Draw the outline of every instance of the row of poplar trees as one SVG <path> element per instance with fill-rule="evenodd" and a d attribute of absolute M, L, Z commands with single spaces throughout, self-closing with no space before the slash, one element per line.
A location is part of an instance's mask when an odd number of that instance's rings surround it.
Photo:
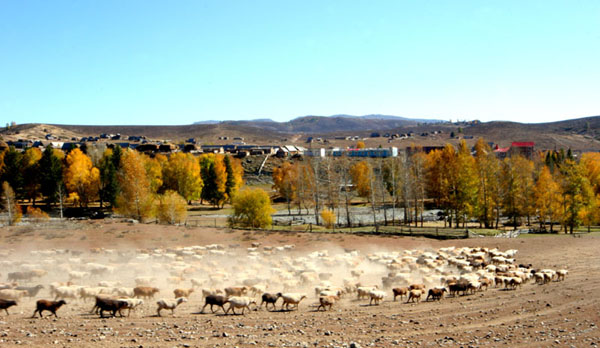
<path fill-rule="evenodd" d="M 480 227 L 498 228 L 501 222 L 516 227 L 523 223 L 539 224 L 539 228 L 554 230 L 554 225 L 559 224 L 566 232 L 582 225 L 590 226 L 600 221 L 600 153 L 585 153 L 576 160 L 569 151 L 549 151 L 537 153 L 530 159 L 515 155 L 500 160 L 484 139 L 479 139 L 473 149 L 469 148 L 463 140 L 457 147 L 450 144 L 441 149 L 426 153 L 416 147 L 410 148 L 407 154 L 397 157 L 361 160 L 344 157 L 308 158 L 304 161 L 286 162 L 273 171 L 274 188 L 287 203 L 289 214 L 294 206 L 299 212 L 313 213 L 318 224 L 323 210 L 336 212 L 338 224 L 352 226 L 351 204 L 357 196 L 370 203 L 375 227 L 382 221 L 376 217 L 383 214 L 384 224 L 397 223 L 396 209 L 404 210 L 400 221 L 406 224 L 423 225 L 425 205 L 442 210 L 445 223 L 451 227 L 463 227 L 470 221 L 479 222 Z"/>
<path fill-rule="evenodd" d="M 220 207 L 229 202 L 242 185 L 243 170 L 238 160 L 219 154 L 205 154 L 196 157 L 191 154 L 178 152 L 168 156 L 158 155 L 152 157 L 130 149 L 122 150 L 118 146 L 114 148 L 88 147 L 85 153 L 77 148 L 67 154 L 48 145 L 43 151 L 38 148 L 30 148 L 22 153 L 11 147 L 0 153 L 0 182 L 7 183 L 17 200 L 28 200 L 34 205 L 42 199 L 47 205 L 60 204 L 62 214 L 62 206 L 66 204 L 84 207 L 99 201 L 100 207 L 109 205 L 121 214 L 140 220 L 156 217 L 167 222 L 174 223 L 186 215 L 186 205 L 198 200 Z"/>

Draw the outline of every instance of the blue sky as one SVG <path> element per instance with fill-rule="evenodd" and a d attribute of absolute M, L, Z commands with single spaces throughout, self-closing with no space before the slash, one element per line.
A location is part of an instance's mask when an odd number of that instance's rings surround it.
<path fill-rule="evenodd" d="M 299 115 L 364 114 L 379 113 L 421 118 L 500 120 L 540 122 L 600 114 L 600 1 L 456 1 L 223 1 L 142 1 L 126 0 L 22 1 L 0 0 L 0 122 L 81 124 L 186 124 L 203 120 L 270 118 L 283 122 Z"/>

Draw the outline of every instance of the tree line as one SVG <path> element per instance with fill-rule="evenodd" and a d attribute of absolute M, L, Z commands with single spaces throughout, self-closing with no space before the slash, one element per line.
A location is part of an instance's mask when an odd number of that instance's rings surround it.
<path fill-rule="evenodd" d="M 333 213 L 338 225 L 352 226 L 350 206 L 358 196 L 368 203 L 372 212 L 373 224 L 377 227 L 379 223 L 376 213 L 383 214 L 384 224 L 397 224 L 396 209 L 403 210 L 401 224 L 423 225 L 425 207 L 440 209 L 445 225 L 452 227 L 465 227 L 467 222 L 476 221 L 481 227 L 498 228 L 501 221 L 516 228 L 523 223 L 530 225 L 537 223 L 540 229 L 554 231 L 555 225 L 560 225 L 561 229 L 572 233 L 575 228 L 584 225 L 588 227 L 600 221 L 600 214 L 598 209 L 600 189 L 600 153 L 585 153 L 577 160 L 569 150 L 538 152 L 530 159 L 515 155 L 500 160 L 484 139 L 479 139 L 472 150 L 463 141 L 456 147 L 448 143 L 444 148 L 426 153 L 414 146 L 402 156 L 380 159 L 353 160 L 345 157 L 333 157 L 320 159 L 308 158 L 302 161 L 286 162 L 273 171 L 273 187 L 286 202 L 289 214 L 294 208 L 299 213 L 313 214 L 317 223 L 331 223 Z"/>
<path fill-rule="evenodd" d="M 108 148 L 89 148 L 84 152 L 77 148 L 67 153 L 48 146 L 43 151 L 38 148 L 30 148 L 22 153 L 11 147 L 0 152 L 0 180 L 3 184 L 4 210 L 14 212 L 19 209 L 17 201 L 28 201 L 34 206 L 42 200 L 47 206 L 60 205 L 61 217 L 63 205 L 86 207 L 93 203 L 99 203 L 100 207 L 110 207 L 119 213 L 141 221 L 156 218 L 161 221 L 172 223 L 184 220 L 187 213 L 186 204 L 199 200 L 222 208 L 225 203 L 230 202 L 243 184 L 243 168 L 238 160 L 222 154 L 203 154 L 196 157 L 191 154 L 177 152 L 169 156 L 157 155 L 152 157 L 129 149 L 123 151 L 120 147 Z"/>

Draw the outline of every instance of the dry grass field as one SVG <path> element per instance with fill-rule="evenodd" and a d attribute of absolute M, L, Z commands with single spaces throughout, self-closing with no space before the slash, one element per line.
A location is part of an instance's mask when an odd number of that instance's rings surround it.
<path fill-rule="evenodd" d="M 10 315 L 0 312 L 0 346 L 5 347 L 19 346 L 110 347 L 194 347 L 198 346 L 225 347 L 347 347 L 352 346 L 395 347 L 596 347 L 600 342 L 600 298 L 600 263 L 598 259 L 600 234 L 594 233 L 575 238 L 566 235 L 534 236 L 513 239 L 487 238 L 441 241 L 419 238 L 296 233 L 269 233 L 112 222 L 107 220 L 103 222 L 73 222 L 54 227 L 21 226 L 1 229 L 0 236 L 1 261 L 17 258 L 25 263 L 30 261 L 31 250 L 61 248 L 86 252 L 92 248 L 106 248 L 118 251 L 158 248 L 170 248 L 218 243 L 244 251 L 252 242 L 260 242 L 264 246 L 296 245 L 291 255 L 304 255 L 316 250 L 357 250 L 365 255 L 379 251 L 399 251 L 408 249 L 429 250 L 452 246 L 482 247 L 517 250 L 516 263 L 532 264 L 535 268 L 566 268 L 570 271 L 565 281 L 539 285 L 531 282 L 515 290 L 504 290 L 500 287 L 465 296 L 445 297 L 439 302 L 406 303 L 392 300 L 391 292 L 379 306 L 369 306 L 368 300 L 357 300 L 355 295 L 347 295 L 328 312 L 317 312 L 318 299 L 309 291 L 297 311 L 267 311 L 263 308 L 237 315 L 198 313 L 204 301 L 197 291 L 171 315 L 167 311 L 157 318 L 155 301 L 149 300 L 129 317 L 100 319 L 97 315 L 89 314 L 93 303 L 80 300 L 71 301 L 58 312 L 59 318 L 30 318 L 35 306 L 34 299 L 28 299 L 9 309 Z M 175 284 L 162 283 L 160 297 L 171 298 Z M 234 269 L 244 269 L 245 265 L 232 259 Z M 4 267 L 0 270 L 2 282 L 10 270 Z M 43 290 L 36 298 L 48 298 L 47 290 Z M 39 283 L 66 279 L 66 273 L 63 279 L 39 279 Z M 187 281 L 179 287 L 190 287 Z M 131 279 L 120 279 L 129 284 Z"/>

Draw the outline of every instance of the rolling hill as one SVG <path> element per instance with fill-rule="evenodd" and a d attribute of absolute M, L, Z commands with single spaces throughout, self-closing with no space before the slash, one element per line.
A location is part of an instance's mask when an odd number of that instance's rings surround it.
<path fill-rule="evenodd" d="M 480 137 L 503 146 L 508 146 L 513 141 L 534 141 L 538 149 L 570 148 L 581 151 L 600 151 L 600 116 L 595 116 L 556 122 L 534 124 L 498 121 L 481 123 L 475 122 L 451 123 L 447 122 L 427 123 L 393 116 L 377 115 L 359 116 L 338 115 L 330 117 L 304 116 L 282 123 L 264 119 L 249 121 L 235 121 L 173 126 L 147 126 L 143 125 L 103 126 L 25 124 L 0 131 L 0 135 L 4 141 L 22 139 L 42 140 L 45 134 L 50 133 L 64 140 L 69 140 L 73 137 L 94 136 L 104 133 L 144 136 L 150 139 L 177 142 L 193 137 L 201 144 L 221 144 L 230 143 L 237 137 L 249 144 L 305 144 L 307 137 L 327 139 L 327 143 L 317 144 L 318 147 L 353 146 L 357 140 L 345 140 L 345 136 L 354 136 L 364 139 L 368 147 L 385 146 L 395 146 L 402 148 L 415 144 L 420 145 L 442 145 L 448 142 L 456 143 L 461 139 L 466 139 L 468 144 L 472 144 Z M 386 137 L 370 138 L 372 132 L 399 134 L 412 132 L 413 136 L 407 139 L 388 140 Z M 451 138 L 452 132 L 457 137 Z"/>

